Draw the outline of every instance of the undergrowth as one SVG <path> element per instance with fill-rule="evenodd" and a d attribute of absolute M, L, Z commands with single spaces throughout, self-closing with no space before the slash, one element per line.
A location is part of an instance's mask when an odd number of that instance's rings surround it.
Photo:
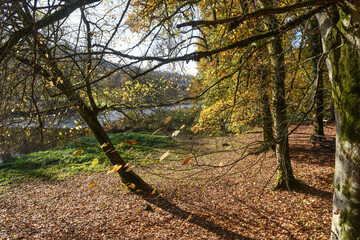
<path fill-rule="evenodd" d="M 12 184 L 36 179 L 43 180 L 60 180 L 72 175 L 96 172 L 103 172 L 108 171 L 111 164 L 107 160 L 95 138 L 93 137 L 78 138 L 76 142 L 71 142 L 63 146 L 44 151 L 36 152 L 11 158 L 5 163 L 0 165 L 0 186 L 6 186 Z M 143 161 L 146 156 L 155 151 L 155 152 L 164 148 L 169 148 L 174 144 L 173 140 L 167 137 L 147 134 L 143 133 L 118 133 L 116 134 L 109 134 L 111 140 L 123 159 L 127 162 L 132 161 L 136 165 L 144 165 L 156 162 L 156 158 L 150 158 L 145 164 Z M 133 145 L 125 143 L 121 146 L 118 144 L 126 140 L 137 141 L 139 144 Z M 81 155 L 74 157 L 73 153 L 80 149 L 84 150 Z M 99 161 L 99 164 L 93 166 L 92 162 L 96 157 Z"/>

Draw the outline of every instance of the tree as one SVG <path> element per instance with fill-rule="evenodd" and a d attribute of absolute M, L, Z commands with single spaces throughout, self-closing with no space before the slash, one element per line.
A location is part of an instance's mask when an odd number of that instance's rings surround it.
<path fill-rule="evenodd" d="M 313 122 L 314 127 L 313 134 L 316 135 L 324 135 L 324 127 L 323 123 L 324 115 L 324 89 L 322 64 L 321 60 L 324 59 L 321 56 L 322 52 L 321 37 L 319 33 L 319 27 L 316 18 L 310 19 L 309 28 L 309 37 L 310 55 L 312 59 L 311 62 L 312 77 L 316 79 L 316 87 L 315 91 L 314 100 L 316 105 L 315 110 L 315 115 Z"/>
<path fill-rule="evenodd" d="M 199 29 L 220 24 L 225 25 L 230 25 L 232 29 L 237 27 L 261 16 L 277 15 L 292 12 L 298 13 L 287 18 L 278 26 L 274 29 L 244 37 L 226 45 L 213 49 L 186 54 L 172 59 L 159 57 L 153 59 L 160 62 L 197 60 L 237 48 L 243 48 L 261 40 L 278 37 L 298 27 L 319 12 L 318 19 L 321 32 L 323 46 L 325 53 L 329 52 L 327 63 L 329 78 L 332 83 L 333 93 L 333 99 L 335 103 L 337 115 L 337 131 L 336 158 L 334 189 L 334 211 L 332 231 L 332 239 L 360 239 L 360 233 L 360 187 L 360 163 L 358 155 L 360 148 L 359 106 L 360 102 L 359 59 L 359 35 L 358 30 L 360 15 L 360 2 L 351 0 L 307 0 L 289 4 L 272 5 L 262 9 L 221 19 L 199 19 L 192 21 L 186 21 L 177 26 L 181 28 L 187 27 Z M 333 11 L 328 11 L 332 5 Z"/>
<path fill-rule="evenodd" d="M 274 37 L 268 45 L 268 49 L 270 57 L 271 67 L 271 75 L 273 87 L 273 95 L 272 99 L 273 103 L 274 136 L 276 140 L 276 154 L 278 162 L 278 177 L 274 189 L 291 189 L 298 186 L 299 184 L 295 178 L 293 172 L 290 159 L 290 155 L 288 135 L 288 124 L 286 115 L 287 113 L 285 87 L 285 67 L 284 54 L 282 46 L 282 42 L 280 37 Z M 266 24 L 266 30 L 273 30 L 278 28 L 279 24 L 275 16 L 269 15 Z M 272 5 L 272 1 L 259 1 L 260 6 L 264 8 Z"/>
<path fill-rule="evenodd" d="M 332 92 L 336 110 L 336 126 L 337 132 L 335 165 L 333 215 L 332 226 L 332 239 L 360 239 L 360 161 L 359 157 L 360 143 L 360 126 L 358 120 L 360 116 L 359 106 L 360 102 L 360 64 L 360 51 L 359 34 L 355 26 L 359 26 L 360 6 L 359 2 L 346 1 L 344 6 L 334 6 L 326 12 L 322 12 L 317 15 L 321 31 L 322 41 L 325 51 L 329 51 L 329 56 L 327 60 L 327 65 L 329 74 L 329 78 L 332 84 Z"/>
<path fill-rule="evenodd" d="M 100 41 L 94 38 L 95 30 L 86 16 L 86 11 L 91 11 L 92 7 L 84 8 L 85 3 L 90 3 L 95 1 L 83 1 L 67 2 L 60 4 L 58 12 L 65 8 L 67 11 L 65 17 L 69 15 L 72 9 L 81 8 L 81 22 L 78 29 L 84 29 L 84 35 L 81 31 L 75 32 L 75 39 L 70 39 L 60 24 L 54 22 L 61 19 L 57 16 L 56 20 L 47 19 L 46 24 L 37 19 L 44 8 L 50 12 L 58 5 L 48 6 L 37 6 L 38 2 L 34 1 L 33 5 L 19 2 L 11 4 L 16 10 L 16 15 L 19 16 L 13 28 L 14 32 L 4 44 L 2 49 L 4 60 L 9 51 L 8 46 L 15 45 L 17 50 L 10 56 L 21 68 L 17 71 L 23 73 L 25 84 L 30 82 L 30 88 L 40 87 L 44 90 L 47 97 L 65 97 L 68 103 L 67 107 L 76 110 L 94 135 L 106 156 L 113 165 L 122 166 L 118 172 L 124 184 L 132 190 L 150 191 L 153 189 L 128 167 L 115 148 L 97 117 L 99 113 L 107 108 L 96 96 L 97 95 L 95 83 L 98 82 L 122 68 L 112 69 L 105 72 L 101 68 L 103 60 L 103 52 L 99 57 L 93 52 L 94 41 Z M 35 106 L 41 133 L 43 128 L 43 120 L 41 114 L 43 110 L 35 97 L 31 100 Z M 96 26 L 105 31 L 106 24 L 99 22 Z M 29 34 L 23 29 L 27 29 L 31 26 Z M 17 31 L 18 26 L 26 26 Z M 117 29 L 116 27 L 112 35 L 115 36 Z M 31 81 L 26 81 L 29 75 Z M 22 42 L 17 41 L 23 38 Z M 34 92 L 31 96 L 36 96 Z M 47 18 L 54 15 L 50 14 Z M 121 18 L 118 23 L 121 24 Z M 35 24 L 39 22 L 43 24 Z"/>

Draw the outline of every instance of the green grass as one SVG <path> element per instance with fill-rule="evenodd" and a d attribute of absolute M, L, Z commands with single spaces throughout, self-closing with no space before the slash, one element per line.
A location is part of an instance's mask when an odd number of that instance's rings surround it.
<path fill-rule="evenodd" d="M 58 180 L 78 174 L 107 171 L 110 165 L 94 137 L 83 137 L 74 142 L 69 143 L 65 146 L 59 147 L 45 151 L 36 152 L 12 158 L 8 161 L 0 166 L 0 186 L 4 186 L 15 183 L 37 179 L 44 180 Z M 170 148 L 174 143 L 174 141 L 165 136 L 158 136 L 142 133 L 118 133 L 109 135 L 111 140 L 114 144 L 122 157 L 127 162 L 132 160 L 135 165 L 139 165 L 145 157 L 151 152 L 166 148 Z M 121 147 L 117 144 L 126 140 L 139 141 L 138 145 L 130 145 L 126 143 Z M 83 149 L 82 154 L 73 158 L 73 153 L 79 149 Z M 91 166 L 94 158 L 99 158 L 99 164 L 95 166 Z M 129 152 L 129 148 L 133 149 Z"/>

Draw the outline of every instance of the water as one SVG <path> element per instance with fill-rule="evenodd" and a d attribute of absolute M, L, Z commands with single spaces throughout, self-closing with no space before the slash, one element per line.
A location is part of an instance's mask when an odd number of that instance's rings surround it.
<path fill-rule="evenodd" d="M 39 124 L 35 121 L 29 123 L 20 118 L 15 118 L 11 120 L 10 128 L 8 128 L 9 132 L 5 140 L 0 138 L 0 163 L 4 162 L 4 156 L 13 156 L 30 153 L 31 152 L 49 149 L 61 145 L 65 144 L 73 139 L 84 136 L 88 136 L 90 134 L 85 124 L 77 113 L 75 114 L 67 114 L 59 115 L 51 114 L 44 117 L 44 126 L 45 130 L 43 134 L 44 140 L 41 144 L 40 139 L 40 133 L 36 129 Z M 143 109 L 139 110 L 124 110 L 127 111 L 134 111 L 138 114 L 149 115 L 156 112 L 175 109 L 190 108 L 193 104 L 182 104 L 182 105 Z M 123 114 L 117 111 L 110 111 L 100 114 L 98 118 L 102 124 L 104 121 L 113 122 L 124 116 Z M 1 153 L 3 150 L 5 153 Z"/>

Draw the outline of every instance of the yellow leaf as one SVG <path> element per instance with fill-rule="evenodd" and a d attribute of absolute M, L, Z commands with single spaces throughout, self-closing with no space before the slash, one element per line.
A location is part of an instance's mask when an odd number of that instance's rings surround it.
<path fill-rule="evenodd" d="M 177 130 L 172 133 L 172 137 L 175 137 L 179 134 L 180 130 Z"/>
<path fill-rule="evenodd" d="M 191 161 L 191 157 L 187 157 L 189 158 L 185 158 L 183 163 L 182 164 L 182 165 L 186 165 L 187 164 Z"/>
<path fill-rule="evenodd" d="M 109 145 L 109 143 L 105 143 L 101 145 L 101 148 L 103 148 Z"/>
<path fill-rule="evenodd" d="M 136 145 L 140 142 L 136 141 L 125 140 L 125 142 L 131 145 Z"/>
<path fill-rule="evenodd" d="M 94 160 L 93 158 L 92 165 L 94 168 L 99 162 L 99 161 L 96 157 Z"/>
<path fill-rule="evenodd" d="M 89 183 L 89 187 L 94 187 L 95 185 L 95 181 L 94 183 L 93 181 Z"/>
<path fill-rule="evenodd" d="M 181 126 L 180 129 L 180 130 L 184 128 L 186 125 L 185 124 Z"/>
<path fill-rule="evenodd" d="M 197 129 L 193 132 L 194 134 L 198 133 L 199 129 Z"/>
<path fill-rule="evenodd" d="M 119 144 L 120 147 L 124 145 L 124 142 L 122 142 L 120 143 Z"/>
<path fill-rule="evenodd" d="M 219 165 L 221 168 L 224 164 L 224 162 L 222 160 Z"/>
<path fill-rule="evenodd" d="M 166 118 L 164 122 L 164 124 L 166 124 L 170 122 L 171 118 L 171 116 L 170 116 Z"/>
<path fill-rule="evenodd" d="M 73 156 L 76 157 L 80 155 L 83 151 L 84 150 L 80 149 L 76 151 L 73 153 Z"/>
<path fill-rule="evenodd" d="M 144 164 L 152 155 L 152 153 L 149 153 L 141 163 L 142 164 Z"/>
<path fill-rule="evenodd" d="M 134 189 L 136 188 L 134 187 L 136 187 L 134 183 L 132 183 L 128 185 L 129 188 Z"/>
<path fill-rule="evenodd" d="M 110 170 L 109 169 L 108 174 L 110 173 L 114 173 L 118 171 L 122 166 L 123 165 L 116 165 L 112 166 Z"/>
<path fill-rule="evenodd" d="M 156 193 L 156 189 L 154 189 L 151 193 L 151 195 L 154 195 Z"/>
<path fill-rule="evenodd" d="M 163 154 L 160 158 L 159 161 L 162 161 L 163 160 L 170 154 L 171 150 L 169 150 Z"/>

